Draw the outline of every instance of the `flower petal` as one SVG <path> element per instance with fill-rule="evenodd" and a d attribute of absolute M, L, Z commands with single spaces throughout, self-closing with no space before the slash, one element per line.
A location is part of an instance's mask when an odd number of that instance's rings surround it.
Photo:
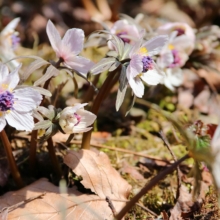
<path fill-rule="evenodd" d="M 166 35 L 161 35 L 157 36 L 151 39 L 143 44 L 143 47 L 147 47 L 146 48 L 148 52 L 149 57 L 150 56 L 158 54 L 163 47 L 167 42 L 168 40 L 168 36 Z"/>
<path fill-rule="evenodd" d="M 5 84 L 7 84 L 9 89 L 12 90 L 18 85 L 20 78 L 18 72 L 21 67 L 21 64 L 15 68 L 8 76 L 5 82 Z"/>
<path fill-rule="evenodd" d="M 84 58 L 85 57 L 76 56 L 75 56 L 68 57 L 68 60 L 65 60 L 65 64 L 69 67 L 73 69 L 86 76 L 86 75 L 92 67 L 94 64 L 93 62 L 88 59 Z"/>
<path fill-rule="evenodd" d="M 1 72 L 0 77 L 0 84 L 5 83 L 5 78 L 7 78 L 9 74 L 9 73 L 8 69 L 6 65 L 2 63 L 0 63 L 0 74 Z"/>
<path fill-rule="evenodd" d="M 10 113 L 6 114 L 6 116 L 5 117 L 9 125 L 17 129 L 17 130 L 21 130 L 30 131 L 34 128 L 34 123 L 33 118 L 31 114 L 32 113 L 20 114 L 16 111 L 11 111 Z"/>
<path fill-rule="evenodd" d="M 161 83 L 164 77 L 165 76 L 159 73 L 158 72 L 154 67 L 152 70 L 148 70 L 147 72 L 143 73 L 143 76 L 142 74 L 141 79 L 145 82 L 150 85 L 156 85 L 160 83 L 160 81 Z"/>
<path fill-rule="evenodd" d="M 84 38 L 85 38 L 83 30 L 76 28 L 71 28 L 73 29 L 69 29 L 65 34 L 62 40 L 62 45 L 65 45 L 71 52 L 71 54 L 76 55 L 77 55 L 81 52 L 83 48 Z M 67 60 L 68 58 L 68 56 L 64 56 L 66 57 Z"/>
<path fill-rule="evenodd" d="M 46 30 L 49 40 L 54 51 L 56 52 L 57 56 L 59 56 L 59 45 L 61 45 L 61 37 L 59 33 L 53 23 L 49 20 L 47 24 Z"/>
<path fill-rule="evenodd" d="M 79 109 L 76 113 L 80 115 L 81 116 L 79 124 L 75 127 L 80 128 L 85 128 L 93 124 L 96 118 L 96 117 L 97 116 L 92 113 L 88 111 Z"/>
<path fill-rule="evenodd" d="M 13 106 L 16 111 L 19 112 L 28 112 L 33 110 L 34 109 L 41 103 L 42 97 L 37 91 L 31 88 L 22 88 L 24 89 L 20 89 L 14 90 L 13 95 L 14 93 L 15 102 Z"/>
<path fill-rule="evenodd" d="M 143 58 L 138 54 L 134 54 L 136 55 L 133 55 L 130 61 L 129 67 L 128 65 L 126 72 L 127 77 L 128 81 L 130 78 L 134 78 L 135 77 L 143 71 L 143 64 L 141 59 Z"/>
<path fill-rule="evenodd" d="M 10 32 L 14 31 L 14 30 L 17 26 L 20 20 L 20 18 L 16 18 L 14 19 L 10 22 L 8 23 L 6 27 L 2 30 L 1 35 L 3 36 L 8 34 L 8 32 Z"/>
<path fill-rule="evenodd" d="M 81 133 L 86 132 L 92 129 L 92 127 L 83 128 L 79 128 L 77 125 L 75 128 L 74 126 L 72 133 Z"/>
<path fill-rule="evenodd" d="M 129 84 L 132 89 L 134 93 L 137 97 L 142 98 L 142 97 L 144 93 L 144 85 L 140 79 L 141 78 L 137 77 L 135 78 L 130 78 L 129 83 Z"/>

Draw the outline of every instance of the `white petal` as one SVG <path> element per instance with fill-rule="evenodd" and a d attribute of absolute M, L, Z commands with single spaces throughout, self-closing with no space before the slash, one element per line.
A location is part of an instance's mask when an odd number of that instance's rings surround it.
<path fill-rule="evenodd" d="M 67 59 L 69 60 L 65 60 L 65 64 L 69 67 L 77 71 L 85 76 L 86 76 L 86 75 L 92 67 L 93 67 L 94 63 L 88 59 L 87 59 L 83 57 L 77 56 L 72 56 Z"/>
<path fill-rule="evenodd" d="M 9 89 L 13 90 L 18 84 L 20 79 L 18 72 L 21 67 L 21 64 L 16 68 L 8 75 L 7 80 L 5 83 L 8 84 Z"/>
<path fill-rule="evenodd" d="M 160 68 L 162 68 L 162 69 L 167 67 L 173 63 L 174 59 L 172 52 L 170 50 L 164 53 L 160 54 L 160 56 L 157 60 L 157 63 Z"/>
<path fill-rule="evenodd" d="M 92 129 L 92 127 L 82 128 L 80 128 L 77 126 L 73 128 L 73 132 L 71 133 L 81 133 L 86 132 Z"/>
<path fill-rule="evenodd" d="M 71 54 L 76 55 L 77 55 L 81 52 L 83 48 L 84 38 L 85 37 L 84 34 L 83 30 L 76 28 L 72 28 L 74 29 L 69 29 L 65 34 L 62 40 L 62 44 L 66 46 L 71 52 Z M 67 58 L 68 60 L 68 56 L 64 56 Z"/>
<path fill-rule="evenodd" d="M 160 81 L 161 83 L 164 77 L 161 73 L 160 75 L 156 69 L 151 69 L 153 70 L 148 70 L 147 72 L 143 73 L 143 76 L 142 74 L 141 79 L 147 83 L 147 84 L 152 85 L 156 85 L 160 83 Z"/>
<path fill-rule="evenodd" d="M 6 65 L 2 63 L 0 63 L 0 84 L 5 83 L 5 79 L 8 77 L 9 73 L 8 69 Z"/>
<path fill-rule="evenodd" d="M 34 109 L 41 103 L 42 97 L 37 91 L 31 88 L 22 88 L 24 89 L 20 89 L 14 90 L 13 95 L 14 93 L 15 102 L 13 106 L 16 111 L 21 112 L 28 112 L 33 110 Z"/>
<path fill-rule="evenodd" d="M 31 114 L 32 113 L 20 114 L 16 111 L 12 111 L 5 116 L 5 117 L 9 125 L 17 129 L 17 130 L 21 130 L 30 131 L 34 128 L 34 123 L 33 118 Z"/>
<path fill-rule="evenodd" d="M 80 121 L 80 123 L 75 127 L 80 128 L 85 128 L 93 124 L 96 118 L 96 117 L 97 116 L 92 113 L 88 111 L 84 110 L 81 110 L 81 109 L 76 112 L 76 113 L 80 115 L 81 116 Z"/>
<path fill-rule="evenodd" d="M 59 33 L 53 23 L 49 20 L 47 24 L 46 31 L 50 42 L 53 49 L 56 53 L 58 56 L 59 52 L 59 45 L 61 45 L 61 38 Z"/>
<path fill-rule="evenodd" d="M 0 118 L 0 131 L 2 131 L 6 125 L 6 121 L 4 116 Z"/>
<path fill-rule="evenodd" d="M 141 79 L 137 77 L 135 78 L 130 78 L 129 83 L 129 84 L 132 89 L 134 93 L 137 97 L 142 98 L 142 97 L 144 93 L 144 86 L 141 80 L 139 80 Z"/>
<path fill-rule="evenodd" d="M 143 45 L 144 48 L 145 46 L 148 51 L 148 55 L 150 56 L 158 54 L 163 47 L 167 42 L 168 40 L 168 36 L 166 35 L 161 35 L 157 36 L 151 39 L 145 43 Z"/>

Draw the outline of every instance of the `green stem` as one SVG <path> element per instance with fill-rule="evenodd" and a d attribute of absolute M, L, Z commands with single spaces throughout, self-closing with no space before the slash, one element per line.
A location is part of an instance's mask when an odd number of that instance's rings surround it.
<path fill-rule="evenodd" d="M 62 172 L 60 167 L 59 162 L 55 153 L 55 151 L 52 138 L 51 136 L 47 141 L 47 148 L 50 156 L 50 160 L 51 159 L 54 171 L 57 175 L 57 176 L 60 180 L 62 176 Z"/>
<path fill-rule="evenodd" d="M 106 97 L 109 93 L 115 84 L 118 80 L 120 75 L 120 67 L 118 71 L 118 68 L 117 70 L 110 73 L 109 74 L 102 86 L 100 90 L 93 103 L 91 110 L 91 112 L 97 115 L 99 109 L 102 102 Z M 81 148 L 84 149 L 90 149 L 90 145 L 92 130 L 89 131 L 84 133 L 83 136 L 82 140 L 82 144 Z"/>
<path fill-rule="evenodd" d="M 0 133 L 0 137 L 4 146 L 5 151 L 7 156 L 8 161 L 11 171 L 13 178 L 15 182 L 18 187 L 19 188 L 25 187 L 24 186 L 24 184 L 21 178 L 21 176 L 15 161 L 14 157 L 12 153 L 12 150 L 11 145 L 8 139 L 8 137 L 4 130 L 3 129 Z"/>
<path fill-rule="evenodd" d="M 187 154 L 180 159 L 174 163 L 172 165 L 161 172 L 156 176 L 151 179 L 149 183 L 144 186 L 140 191 L 140 192 L 135 195 L 124 207 L 115 217 L 115 219 L 119 220 L 123 218 L 128 211 L 134 206 L 137 201 L 151 189 L 160 181 L 164 179 L 167 175 L 171 173 L 177 168 L 179 164 L 190 157 L 189 154 Z"/>

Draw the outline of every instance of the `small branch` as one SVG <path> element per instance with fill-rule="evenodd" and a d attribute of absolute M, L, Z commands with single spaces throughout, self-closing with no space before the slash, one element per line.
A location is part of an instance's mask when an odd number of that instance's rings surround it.
<path fill-rule="evenodd" d="M 188 154 L 186 155 L 174 163 L 172 165 L 161 172 L 156 176 L 151 179 L 149 183 L 144 186 L 139 193 L 134 196 L 127 205 L 125 205 L 123 209 L 117 214 L 115 218 L 118 220 L 122 219 L 127 212 L 137 203 L 140 198 L 144 195 L 151 189 L 160 181 L 166 177 L 166 175 L 167 175 L 173 172 L 177 167 L 180 163 L 189 158 L 189 156 Z"/>
<path fill-rule="evenodd" d="M 18 188 L 22 188 L 24 185 L 23 180 L 22 182 L 21 176 L 16 164 L 14 157 L 12 153 L 12 150 L 11 145 L 8 139 L 8 137 L 4 130 L 3 129 L 0 133 L 0 137 L 4 146 L 5 151 L 7 156 L 8 161 L 12 175 L 15 182 L 18 187 Z"/>
<path fill-rule="evenodd" d="M 171 147 L 168 141 L 163 132 L 164 131 L 160 131 L 159 133 L 161 137 L 164 142 L 165 145 L 169 151 L 175 162 L 177 161 L 177 159 L 172 150 L 171 151 Z M 181 180 L 181 171 L 178 165 L 177 167 L 177 187 L 176 196 L 176 200 L 178 199 L 180 194 Z"/>
<path fill-rule="evenodd" d="M 110 198 L 109 198 L 107 195 L 106 200 L 109 206 L 112 211 L 114 217 L 115 217 L 117 213 L 115 208 Z"/>
<path fill-rule="evenodd" d="M 31 134 L 30 147 L 29 155 L 29 159 L 30 169 L 31 173 L 35 172 L 36 162 L 36 158 L 37 142 L 37 136 L 38 132 L 37 130 L 33 130 Z"/>
<path fill-rule="evenodd" d="M 60 180 L 62 176 L 62 172 L 60 167 L 59 162 L 55 153 L 53 142 L 52 137 L 50 137 L 47 141 L 47 148 L 49 152 L 49 153 L 52 163 L 54 170 L 57 175 L 57 176 Z"/>

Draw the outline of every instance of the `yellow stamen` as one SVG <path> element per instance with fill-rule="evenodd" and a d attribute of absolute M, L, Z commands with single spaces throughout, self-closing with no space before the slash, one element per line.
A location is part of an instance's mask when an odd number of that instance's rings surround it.
<path fill-rule="evenodd" d="M 174 45 L 170 44 L 168 45 L 168 49 L 173 50 L 174 49 Z"/>
<path fill-rule="evenodd" d="M 3 84 L 1 85 L 3 89 L 8 89 L 8 84 Z"/>
<path fill-rule="evenodd" d="M 143 55 L 147 55 L 148 51 L 146 47 L 143 47 L 139 49 L 139 53 Z"/>

